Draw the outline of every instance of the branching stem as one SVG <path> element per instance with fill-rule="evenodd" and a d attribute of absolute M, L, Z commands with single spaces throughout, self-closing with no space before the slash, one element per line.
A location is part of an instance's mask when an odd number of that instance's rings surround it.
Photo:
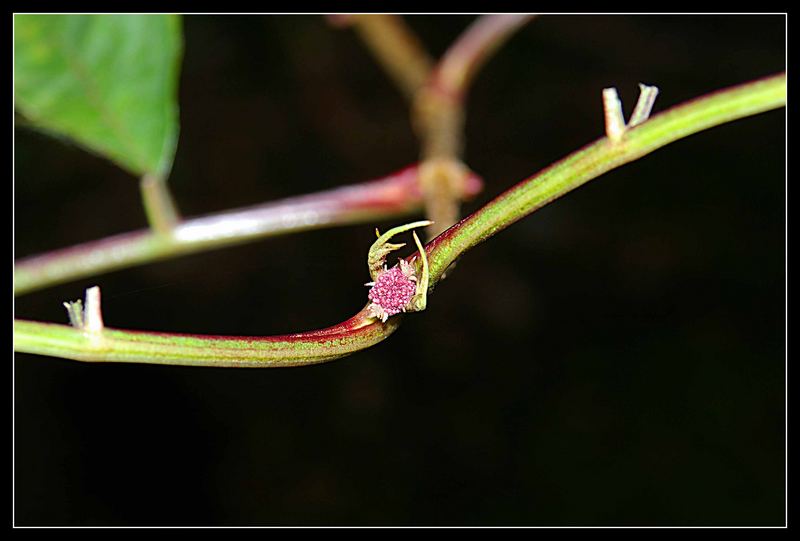
<path fill-rule="evenodd" d="M 530 178 L 519 183 L 430 242 L 426 247 L 430 262 L 431 287 L 441 279 L 447 268 L 464 252 L 527 215 L 589 181 L 613 169 L 642 157 L 659 148 L 690 135 L 715 126 L 784 106 L 786 102 L 786 73 L 776 75 L 722 90 L 669 109 L 626 131 L 623 140 L 614 142 L 605 137 L 573 153 Z"/>
<path fill-rule="evenodd" d="M 442 57 L 427 82 L 416 95 L 413 106 L 413 121 L 422 145 L 420 181 L 425 199 L 426 216 L 435 223 L 428 228 L 428 237 L 432 238 L 457 221 L 460 212 L 459 206 L 464 180 L 469 171 L 462 161 L 466 97 L 469 86 L 480 68 L 486 61 L 514 32 L 531 19 L 533 15 L 486 15 L 476 19 Z"/>
<path fill-rule="evenodd" d="M 670 109 L 627 131 L 624 140 L 614 145 L 605 137 L 570 155 L 536 175 L 520 183 L 446 231 L 427 245 L 431 290 L 442 277 L 448 266 L 469 249 L 550 202 L 610 170 L 641 157 L 679 139 L 717 125 L 784 106 L 786 101 L 786 74 L 777 75 L 724 90 Z M 80 330 L 70 326 L 20 320 L 14 322 L 14 346 L 17 351 L 88 361 L 133 362 L 206 366 L 297 366 L 328 361 L 374 345 L 389 336 L 399 325 L 399 316 L 390 317 L 384 324 L 375 320 L 365 307 L 355 316 L 340 324 L 323 330 L 272 337 L 227 337 L 137 332 L 105 328 L 100 349 Z"/>

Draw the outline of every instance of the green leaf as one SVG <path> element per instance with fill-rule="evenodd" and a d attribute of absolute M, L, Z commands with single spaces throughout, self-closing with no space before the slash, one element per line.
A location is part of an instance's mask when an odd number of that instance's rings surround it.
<path fill-rule="evenodd" d="M 114 161 L 124 168 L 139 176 L 149 173 L 165 178 L 171 167 L 176 147 L 179 127 L 177 97 L 178 73 L 183 48 L 180 19 L 177 15 L 15 15 L 15 106 L 35 127 L 55 135 L 66 135 L 89 149 Z"/>

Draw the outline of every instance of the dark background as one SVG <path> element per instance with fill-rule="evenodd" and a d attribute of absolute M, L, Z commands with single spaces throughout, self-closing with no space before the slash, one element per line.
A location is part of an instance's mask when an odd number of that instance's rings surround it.
<path fill-rule="evenodd" d="M 17 525 L 777 525 L 784 523 L 785 463 L 785 110 L 777 110 L 699 133 L 603 176 L 536 213 L 465 255 L 454 273 L 430 296 L 427 312 L 410 316 L 388 341 L 337 362 L 297 369 L 222 369 L 92 364 L 21 354 L 15 360 L 15 520 Z M 180 87 L 181 137 L 170 183 L 184 215 L 198 215 L 377 178 L 416 161 L 418 152 L 405 101 L 352 30 L 337 30 L 313 16 L 186 16 L 185 53 Z M 601 88 L 616 85 L 629 115 L 642 82 L 660 86 L 655 112 L 711 91 L 782 71 L 785 60 L 784 16 L 546 16 L 525 26 L 482 70 L 469 95 L 466 160 L 488 183 L 466 213 L 554 161 L 603 135 Z M 105 323 L 111 327 L 211 334 L 278 334 L 329 326 L 354 314 L 366 301 L 366 253 L 376 225 L 385 228 L 405 219 L 287 236 L 103 275 L 16 298 L 16 317 L 66 323 L 62 301 L 80 298 L 88 285 L 102 286 Z M 136 178 L 70 144 L 16 128 L 15 258 L 145 227 Z M 413 16 L 407 20 L 437 57 L 475 17 L 468 16 Z"/>

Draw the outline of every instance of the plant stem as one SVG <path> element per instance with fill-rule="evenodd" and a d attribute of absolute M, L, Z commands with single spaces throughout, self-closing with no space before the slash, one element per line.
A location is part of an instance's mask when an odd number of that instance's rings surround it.
<path fill-rule="evenodd" d="M 413 110 L 414 124 L 422 143 L 420 180 L 425 200 L 426 215 L 433 223 L 428 229 L 429 238 L 434 237 L 457 221 L 459 214 L 459 201 L 465 176 L 468 170 L 462 161 L 464 124 L 465 118 L 464 106 L 468 88 L 477 72 L 493 52 L 497 50 L 514 32 L 531 19 L 533 15 L 488 15 L 477 18 L 442 57 L 424 87 L 420 89 L 415 98 Z"/>
<path fill-rule="evenodd" d="M 336 359 L 378 343 L 393 333 L 399 326 L 400 318 L 393 318 L 383 324 L 377 323 L 363 310 L 352 318 L 340 324 L 325 329 L 297 334 L 267 337 L 227 337 L 133 331 L 105 328 L 99 337 L 70 326 L 23 320 L 14 320 L 14 349 L 18 351 L 91 362 L 117 362 L 224 367 L 288 367 L 315 364 Z"/>
<path fill-rule="evenodd" d="M 655 116 L 633 128 L 627 129 L 619 142 L 614 143 L 607 138 L 603 138 L 570 155 L 510 189 L 430 242 L 426 247 L 430 264 L 431 287 L 442 277 L 448 266 L 467 250 L 550 202 L 608 171 L 635 160 L 657 149 L 684 137 L 724 123 L 784 106 L 786 101 L 786 73 L 776 75 L 716 92 L 675 107 Z"/>
<path fill-rule="evenodd" d="M 469 171 L 462 160 L 465 96 L 469 85 L 482 64 L 520 27 L 535 15 L 517 15 L 492 15 L 479 17 L 447 51 L 435 67 L 419 41 L 401 17 L 382 15 L 341 15 L 329 16 L 329 21 L 338 26 L 353 25 L 374 55 L 412 103 L 412 120 L 422 145 L 421 156 L 420 183 L 424 197 L 426 214 L 433 223 L 428 229 L 428 237 L 432 238 L 454 223 L 459 217 L 459 202 L 464 193 Z"/>
<path fill-rule="evenodd" d="M 541 207 L 592 179 L 679 139 L 714 126 L 783 106 L 786 100 L 786 74 L 780 74 L 721 91 L 668 110 L 625 132 L 623 139 L 615 144 L 604 138 L 574 153 L 540 173 L 522 182 L 449 229 L 426 246 L 430 272 L 430 290 L 443 276 L 448 266 L 467 250 Z M 99 341 L 74 327 L 15 319 L 14 334 L 14 350 L 86 361 L 134 362 L 207 366 L 297 366 L 328 361 L 374 345 L 390 335 L 399 325 L 400 318 L 393 316 L 384 324 L 369 317 L 367 307 L 344 323 L 323 330 L 273 337 L 227 337 L 135 332 L 104 328 Z"/>
<path fill-rule="evenodd" d="M 180 216 L 175 205 L 164 178 L 147 173 L 140 181 L 140 189 L 147 219 L 152 230 L 159 235 L 170 235 L 180 220 Z"/>
<path fill-rule="evenodd" d="M 160 234 L 151 230 L 142 230 L 123 234 L 23 259 L 15 264 L 14 294 L 18 295 L 83 277 L 191 253 L 220 248 L 266 237 L 326 227 L 368 222 L 417 212 L 421 206 L 417 167 L 412 166 L 382 179 L 251 207 L 185 220 L 172 226 L 169 234 Z M 481 190 L 481 180 L 473 175 L 468 184 L 468 193 L 475 194 Z"/>

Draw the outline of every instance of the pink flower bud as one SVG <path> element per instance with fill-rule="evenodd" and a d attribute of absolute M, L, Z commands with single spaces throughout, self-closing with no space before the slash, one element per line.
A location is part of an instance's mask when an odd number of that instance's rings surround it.
<path fill-rule="evenodd" d="M 369 292 L 368 297 L 373 303 L 373 312 L 385 321 L 387 317 L 402 312 L 412 299 L 416 291 L 417 283 L 412 271 L 404 273 L 401 266 L 396 266 L 380 273 Z"/>

